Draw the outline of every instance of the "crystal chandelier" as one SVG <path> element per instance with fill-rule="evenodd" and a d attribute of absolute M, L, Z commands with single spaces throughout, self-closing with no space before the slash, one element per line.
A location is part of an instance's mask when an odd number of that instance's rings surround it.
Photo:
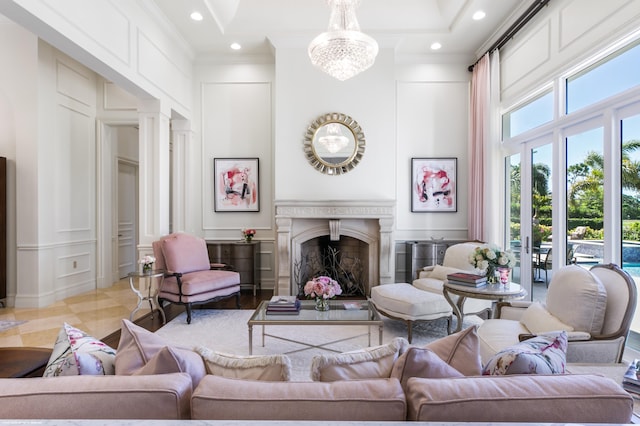
<path fill-rule="evenodd" d="M 361 0 L 326 0 L 331 9 L 328 31 L 316 36 L 308 47 L 308 53 L 313 65 L 337 79 L 342 81 L 346 80 L 367 69 L 373 64 L 378 51 L 378 44 L 373 38 L 361 32 L 355 13 L 355 10 Z"/>
<path fill-rule="evenodd" d="M 349 141 L 348 138 L 343 135 L 341 131 L 341 125 L 337 123 L 331 123 L 326 126 L 326 135 L 319 138 L 320 144 L 324 146 L 332 155 L 340 151 L 346 147 Z"/>

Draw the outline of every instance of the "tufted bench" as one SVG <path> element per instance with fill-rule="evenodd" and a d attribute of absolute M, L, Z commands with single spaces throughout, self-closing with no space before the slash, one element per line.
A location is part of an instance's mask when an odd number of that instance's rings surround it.
<path fill-rule="evenodd" d="M 452 307 L 442 295 L 421 290 L 408 283 L 396 283 L 394 284 L 386 284 L 373 287 L 371 291 L 371 299 L 378 311 L 389 318 L 406 321 L 408 330 L 408 341 L 412 342 L 412 324 L 416 321 L 429 321 L 441 318 L 447 318 L 447 329 L 450 334 L 451 330 Z"/>

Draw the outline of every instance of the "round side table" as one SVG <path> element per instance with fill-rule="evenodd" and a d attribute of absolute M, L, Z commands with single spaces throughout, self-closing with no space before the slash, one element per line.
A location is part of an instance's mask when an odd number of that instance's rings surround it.
<path fill-rule="evenodd" d="M 154 304 L 156 309 L 159 311 L 162 318 L 162 324 L 166 324 L 166 319 L 164 311 L 160 305 L 158 299 L 158 295 L 164 278 L 165 270 L 152 270 L 145 272 L 133 272 L 128 275 L 130 286 L 132 290 L 139 298 L 137 306 L 130 314 L 130 321 L 133 321 L 134 314 L 141 308 L 143 303 L 146 301 L 148 302 L 151 310 L 152 317 L 153 319 Z"/>
<path fill-rule="evenodd" d="M 443 294 L 445 298 L 453 308 L 453 312 L 457 319 L 456 329 L 453 332 L 458 332 L 462 330 L 463 310 L 463 306 L 467 297 L 489 300 L 493 300 L 497 302 L 508 300 L 522 299 L 527 295 L 527 291 L 519 284 L 511 282 L 505 285 L 500 283 L 492 284 L 476 287 L 454 284 L 445 282 L 443 286 Z M 458 295 L 457 302 L 452 301 L 451 294 Z"/>

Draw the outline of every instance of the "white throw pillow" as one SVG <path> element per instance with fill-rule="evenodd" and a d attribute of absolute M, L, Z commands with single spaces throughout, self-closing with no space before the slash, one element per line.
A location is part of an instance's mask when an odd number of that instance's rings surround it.
<path fill-rule="evenodd" d="M 464 271 L 460 269 L 439 265 L 435 265 L 433 269 L 429 274 L 429 278 L 440 279 L 438 280 L 447 281 L 447 275 L 452 273 L 461 272 L 467 272 L 469 271 Z"/>
<path fill-rule="evenodd" d="M 219 352 L 203 347 L 198 347 L 194 350 L 201 355 L 205 364 L 208 374 L 230 378 L 267 381 L 289 381 L 291 377 L 291 362 L 288 356 L 279 354 L 273 355 L 264 355 L 246 356 L 236 355 Z"/>
<path fill-rule="evenodd" d="M 397 337 L 389 344 L 333 355 L 318 355 L 313 357 L 312 362 L 311 371 L 312 381 L 318 381 L 329 382 L 341 380 L 349 380 L 379 378 L 389 378 L 393 367 L 398 357 L 406 351 L 409 346 L 407 339 Z"/>
<path fill-rule="evenodd" d="M 606 289 L 598 277 L 582 267 L 575 265 L 569 265 L 561 268 L 555 272 L 547 292 L 546 305 L 548 311 L 562 322 L 573 327 L 575 331 L 584 331 L 594 335 L 600 335 L 602 330 L 607 301 Z"/>
<path fill-rule="evenodd" d="M 574 331 L 573 327 L 564 323 L 550 313 L 548 311 L 540 302 L 533 302 L 524 312 L 520 320 L 525 327 L 534 334 L 538 334 L 546 332 L 563 330 L 569 332 Z"/>

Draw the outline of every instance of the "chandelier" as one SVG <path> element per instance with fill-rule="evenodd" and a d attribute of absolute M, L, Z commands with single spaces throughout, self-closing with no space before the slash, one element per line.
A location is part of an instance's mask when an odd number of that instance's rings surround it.
<path fill-rule="evenodd" d="M 331 154 L 335 154 L 343 149 L 348 145 L 349 139 L 343 135 L 341 129 L 341 125 L 337 123 L 331 123 L 326 125 L 326 135 L 319 138 L 319 143 L 325 147 Z"/>
<path fill-rule="evenodd" d="M 308 48 L 308 53 L 312 63 L 326 73 L 341 81 L 346 80 L 369 68 L 373 64 L 378 51 L 378 44 L 373 38 L 361 32 L 355 13 L 355 10 L 361 0 L 326 0 L 331 9 L 328 31 L 321 34 L 312 40 Z"/>

